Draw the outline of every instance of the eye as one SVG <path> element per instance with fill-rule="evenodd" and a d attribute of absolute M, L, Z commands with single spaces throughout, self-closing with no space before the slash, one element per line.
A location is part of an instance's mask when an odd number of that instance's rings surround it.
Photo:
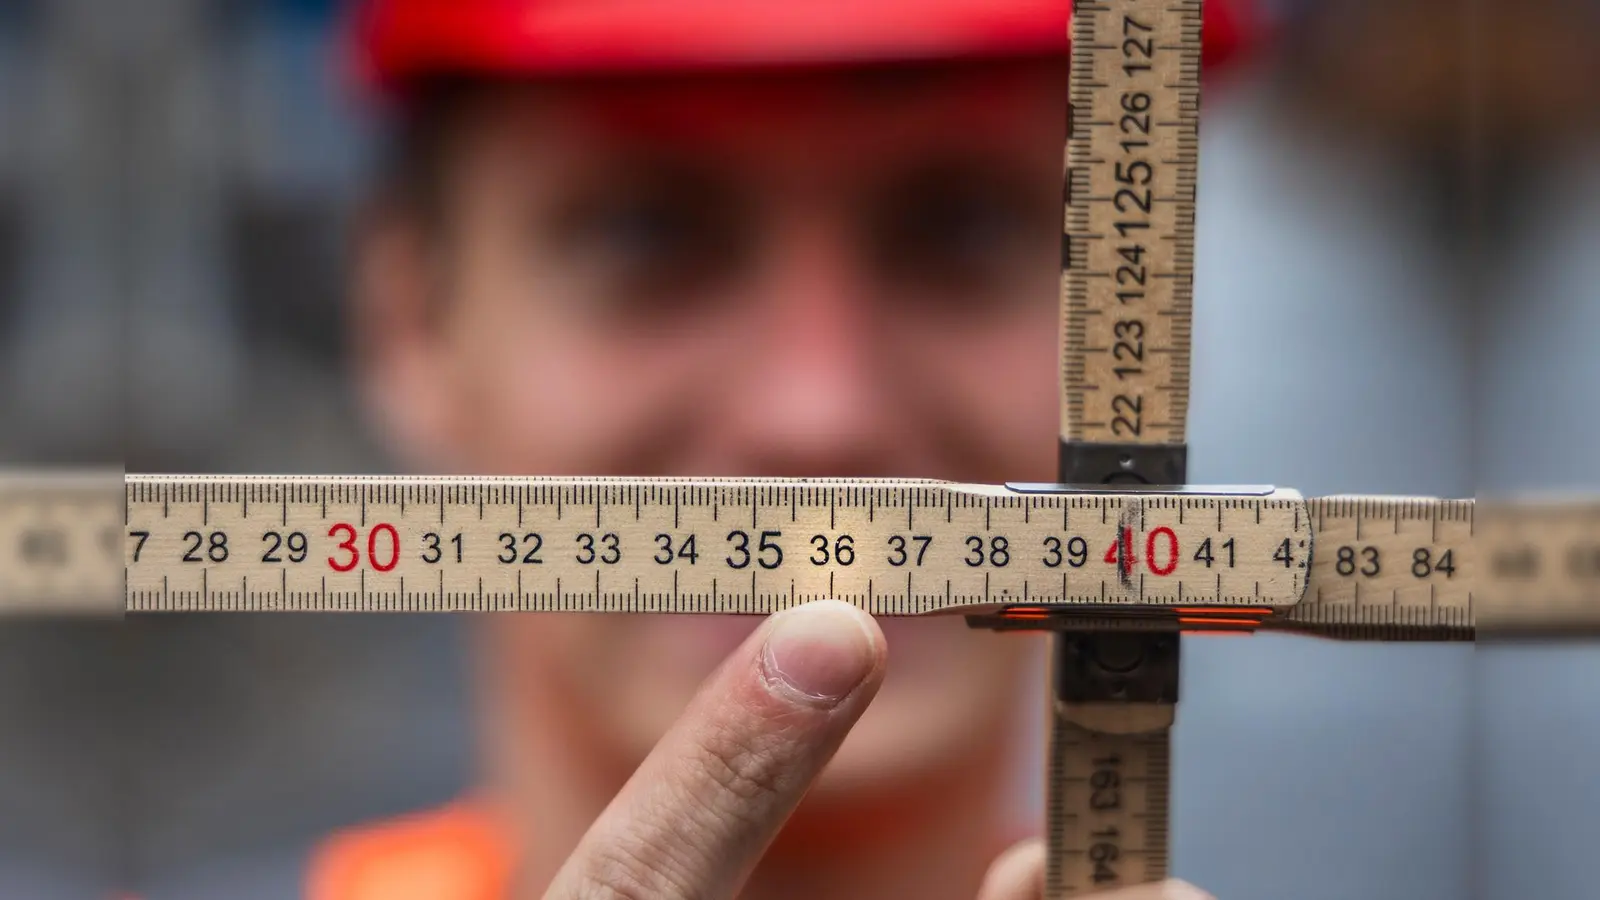
<path fill-rule="evenodd" d="M 702 266 L 710 260 L 720 239 L 716 213 L 697 199 L 666 192 L 629 192 L 606 199 L 588 208 L 573 224 L 570 238 L 574 250 L 626 278 L 652 280 Z"/>
<path fill-rule="evenodd" d="M 590 301 L 606 307 L 626 306 L 632 308 L 678 307 L 707 299 L 742 263 L 740 219 L 730 191 L 705 179 L 654 173 L 647 176 L 617 179 L 572 204 L 559 224 L 559 266 L 578 267 L 593 292 Z"/>
<path fill-rule="evenodd" d="M 682 198 L 631 195 L 617 198 L 593 208 L 579 226 L 579 239 L 586 244 L 589 251 L 603 255 L 614 264 L 632 267 L 648 267 L 668 264 L 704 240 L 707 229 L 702 212 Z"/>
<path fill-rule="evenodd" d="M 868 242 L 880 273 L 924 300 L 953 303 L 1004 301 L 1006 289 L 1019 283 L 1033 284 L 1035 280 L 1025 277 L 1033 267 L 1047 267 L 1054 205 L 1047 194 L 1054 187 L 1046 182 L 1033 192 L 1019 180 L 965 168 L 930 172 L 904 182 L 885 194 L 875 216 Z"/>

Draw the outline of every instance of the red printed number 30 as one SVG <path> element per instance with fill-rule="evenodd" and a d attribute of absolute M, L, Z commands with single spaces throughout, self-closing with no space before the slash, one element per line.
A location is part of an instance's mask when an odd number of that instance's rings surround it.
<path fill-rule="evenodd" d="M 367 558 L 374 569 L 380 572 L 390 571 L 396 566 L 400 552 L 398 532 L 390 523 L 380 523 L 372 528 L 368 535 L 366 543 Z M 356 528 L 347 523 L 336 523 L 329 528 L 328 537 L 337 539 L 343 534 L 343 538 L 336 547 L 346 552 L 347 557 L 343 562 L 333 556 L 328 557 L 328 563 L 334 571 L 345 572 L 353 569 L 361 562 L 361 554 L 356 545 L 358 534 Z M 388 536 L 387 560 L 379 559 L 378 535 L 385 532 Z"/>

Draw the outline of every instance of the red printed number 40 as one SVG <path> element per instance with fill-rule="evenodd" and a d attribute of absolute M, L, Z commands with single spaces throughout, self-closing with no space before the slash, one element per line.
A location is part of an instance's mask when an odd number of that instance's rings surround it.
<path fill-rule="evenodd" d="M 1177 536 L 1170 527 L 1162 526 L 1152 530 L 1145 538 L 1144 561 L 1150 572 L 1158 576 L 1168 576 L 1177 569 L 1179 558 L 1179 546 Z M 1125 526 L 1121 531 L 1119 539 L 1109 546 L 1103 561 L 1117 566 L 1122 573 L 1130 575 L 1139 562 L 1135 552 L 1133 529 Z M 1164 556 L 1165 562 L 1158 562 L 1158 556 Z"/>

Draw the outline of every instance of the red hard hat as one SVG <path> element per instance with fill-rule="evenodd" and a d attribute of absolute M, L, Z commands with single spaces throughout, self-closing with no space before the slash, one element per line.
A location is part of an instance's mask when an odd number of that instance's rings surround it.
<path fill-rule="evenodd" d="M 358 77 L 368 86 L 388 93 L 421 76 L 448 73 L 518 76 L 699 70 L 719 68 L 988 57 L 1064 53 L 1069 47 L 1070 0 L 649 0 L 365 0 L 353 20 L 353 55 Z M 1212 65 L 1237 50 L 1252 29 L 1241 10 L 1244 0 L 1206 0 L 1204 7 L 1205 62 Z"/>

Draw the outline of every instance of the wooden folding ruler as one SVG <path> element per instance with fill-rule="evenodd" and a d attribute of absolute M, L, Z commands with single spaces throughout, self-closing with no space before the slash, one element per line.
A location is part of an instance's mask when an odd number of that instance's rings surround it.
<path fill-rule="evenodd" d="M 879 615 L 964 614 L 975 628 L 1055 630 L 1048 810 L 1048 897 L 1057 898 L 1164 878 L 1168 860 L 1169 735 L 1177 703 L 1180 632 L 1272 629 L 1342 639 L 1469 640 L 1482 628 L 1570 631 L 1600 626 L 1600 502 L 1512 503 L 1365 497 L 1307 499 L 1288 489 L 1184 487 L 1198 134 L 1201 6 L 1198 0 L 1103 0 L 1074 7 L 1071 112 L 1064 184 L 1060 484 L 977 485 L 917 480 L 797 479 L 168 476 L 27 472 L 0 476 L 0 611 L 580 611 L 762 614 L 822 597 L 839 597 Z"/>

